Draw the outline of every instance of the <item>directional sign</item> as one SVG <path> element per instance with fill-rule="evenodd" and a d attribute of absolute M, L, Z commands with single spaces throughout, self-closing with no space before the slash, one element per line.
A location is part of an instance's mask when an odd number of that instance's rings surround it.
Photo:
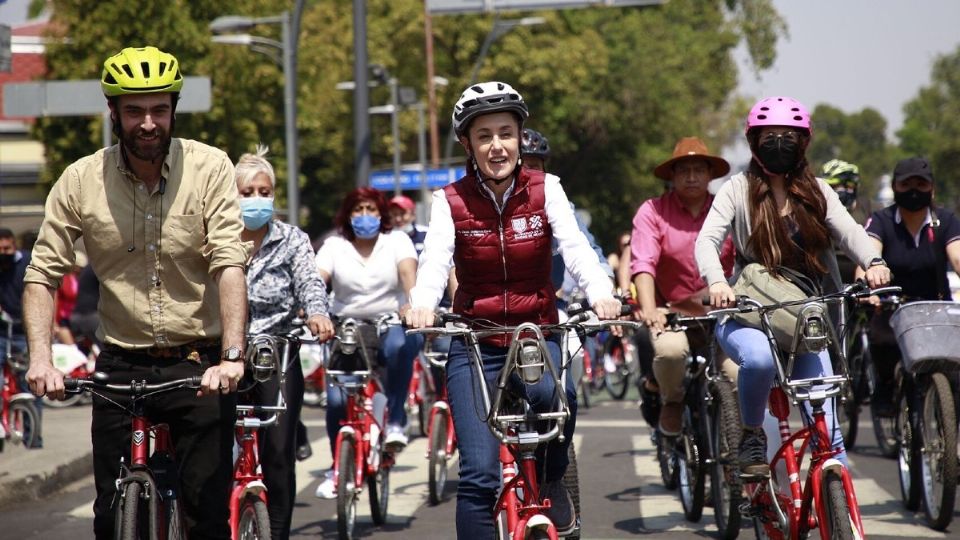
<path fill-rule="evenodd" d="M 663 4 L 666 0 L 426 0 L 427 9 L 430 14 L 445 14 L 491 12 L 514 10 L 541 10 L 582 8 L 595 6 L 606 7 L 650 6 Z"/>
<path fill-rule="evenodd" d="M 90 115 L 98 115 L 107 110 L 107 104 L 100 86 L 100 81 L 95 79 L 68 81 L 40 81 L 24 83 L 4 83 L 3 116 L 8 117 L 75 116 Z M 204 112 L 209 110 L 211 105 L 211 85 L 209 77 L 185 77 L 176 112 Z"/>
<path fill-rule="evenodd" d="M 431 189 L 440 188 L 461 178 L 467 173 L 464 167 L 452 168 L 427 169 L 427 187 Z M 370 187 L 384 191 L 395 190 L 395 178 L 392 170 L 372 171 L 370 178 Z M 421 188 L 423 178 L 420 170 L 401 170 L 400 175 L 400 190 L 413 190 Z"/>

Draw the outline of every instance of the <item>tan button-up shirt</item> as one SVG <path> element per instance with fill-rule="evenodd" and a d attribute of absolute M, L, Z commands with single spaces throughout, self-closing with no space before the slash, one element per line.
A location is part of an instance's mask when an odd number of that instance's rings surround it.
<path fill-rule="evenodd" d="M 221 337 L 219 298 L 214 276 L 225 267 L 244 267 L 251 247 L 241 242 L 239 233 L 243 230 L 232 163 L 224 152 L 196 141 L 173 138 L 162 169 L 162 179 L 152 192 L 125 167 L 117 144 L 70 164 L 47 197 L 44 219 L 24 281 L 58 288 L 63 275 L 74 265 L 74 242 L 82 235 L 88 257 L 100 281 L 100 327 L 97 334 L 106 343 L 132 348 L 179 346 L 198 339 Z"/>

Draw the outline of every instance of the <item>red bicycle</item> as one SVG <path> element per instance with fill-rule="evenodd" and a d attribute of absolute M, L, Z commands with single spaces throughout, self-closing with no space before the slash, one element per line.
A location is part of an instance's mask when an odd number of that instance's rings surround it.
<path fill-rule="evenodd" d="M 248 366 L 256 383 L 264 383 L 272 379 L 277 379 L 278 392 L 275 405 L 254 405 L 240 402 L 237 406 L 237 418 L 235 432 L 236 441 L 232 490 L 229 503 L 231 532 L 233 540 L 269 540 L 271 536 L 270 522 L 267 504 L 268 495 L 260 465 L 258 439 L 258 430 L 276 424 L 281 414 L 287 410 L 283 392 L 285 376 L 291 356 L 298 346 L 299 341 L 296 335 L 276 336 L 259 334 L 248 336 L 247 357 Z M 245 391 L 240 391 L 242 402 Z"/>
<path fill-rule="evenodd" d="M 408 390 L 407 399 L 405 403 L 405 407 L 408 418 L 416 416 L 418 420 L 418 431 L 421 436 L 427 436 L 429 429 L 429 418 L 433 404 L 437 395 L 437 387 L 432 374 L 430 361 L 426 357 L 427 353 L 426 348 L 414 359 L 414 367 Z"/>
<path fill-rule="evenodd" d="M 114 538 L 121 540 L 151 539 L 168 540 L 187 539 L 179 497 L 178 469 L 168 425 L 152 423 L 145 415 L 145 401 L 147 397 L 160 393 L 184 389 L 198 389 L 202 378 L 198 376 L 149 385 L 146 381 L 132 381 L 126 384 L 109 384 L 107 374 L 98 372 L 87 379 L 64 378 L 66 392 L 88 391 L 125 410 L 131 417 L 131 443 L 129 465 L 121 457 L 121 471 L 116 483 L 118 492 Z M 131 397 L 129 406 L 121 405 L 102 392 Z"/>
<path fill-rule="evenodd" d="M 851 476 L 846 466 L 835 457 L 840 451 L 832 446 L 832 429 L 828 429 L 824 408 L 825 400 L 842 397 L 850 380 L 846 359 L 827 311 L 827 304 L 842 302 L 845 298 L 855 300 L 877 294 L 899 293 L 899 286 L 870 290 L 863 283 L 855 283 L 838 292 L 795 301 L 765 305 L 746 297 L 738 297 L 737 307 L 710 311 L 711 316 L 753 312 L 757 313 L 774 355 L 776 370 L 776 383 L 769 395 L 769 410 L 777 420 L 781 444 L 770 461 L 771 475 L 765 481 L 744 483 L 749 500 L 740 506 L 741 515 L 753 518 L 756 537 L 779 540 L 807 538 L 813 530 L 819 528 L 821 539 L 828 540 L 866 538 Z M 798 351 L 821 351 L 832 346 L 839 373 L 830 376 L 802 379 L 791 379 Z M 792 346 L 784 356 L 776 342 L 770 321 L 770 313 L 779 309 L 798 306 L 799 310 Z M 803 404 L 810 404 L 813 421 L 792 434 L 788 422 L 791 402 L 798 405 L 804 419 L 809 414 Z M 809 467 L 805 482 L 801 481 L 801 467 L 809 450 Z"/>
<path fill-rule="evenodd" d="M 40 418 L 35 402 L 35 395 L 21 388 L 18 375 L 26 371 L 29 364 L 22 353 L 12 354 L 12 339 L 13 319 L 0 309 L 0 320 L 6 325 L 6 342 L 3 362 L 0 366 L 0 379 L 2 383 L 2 392 L 0 392 L 0 452 L 4 449 L 5 443 L 9 441 L 14 444 L 21 444 L 28 449 L 35 445 L 40 432 Z"/>
<path fill-rule="evenodd" d="M 544 331 L 561 333 L 562 358 L 569 359 L 566 332 L 578 329 L 583 333 L 590 314 L 585 310 L 563 323 L 539 326 L 530 322 L 510 327 L 497 326 L 484 321 L 467 319 L 453 314 L 438 314 L 439 324 L 456 323 L 454 327 L 437 327 L 411 330 L 407 332 L 464 337 L 468 345 L 475 376 L 480 381 L 481 395 L 489 429 L 501 443 L 499 454 L 502 476 L 502 487 L 494 508 L 498 539 L 504 540 L 558 539 L 560 533 L 545 512 L 552 505 L 549 499 L 541 500 L 535 453 L 538 447 L 562 435 L 564 425 L 570 415 L 565 391 L 558 391 L 554 411 L 535 412 L 529 404 L 509 389 L 511 379 L 518 375 L 526 384 L 535 384 L 545 377 L 552 378 L 556 388 L 563 389 L 570 361 L 565 361 L 560 374 L 555 370 L 543 335 Z M 483 362 L 479 348 L 481 338 L 510 333 L 511 338 L 506 361 L 497 378 L 492 397 L 483 373 Z M 613 325 L 636 327 L 638 323 L 627 321 L 590 321 L 591 332 Z M 564 534 L 568 538 L 580 538 L 579 515 L 574 530 Z M 545 422 L 550 426 L 544 433 L 537 429 Z M 569 465 L 576 471 L 575 461 Z M 580 494 L 571 494 L 577 500 Z"/>
<path fill-rule="evenodd" d="M 354 536 L 356 517 L 356 505 L 365 484 L 369 490 L 369 498 L 372 520 L 377 526 L 386 522 L 389 494 L 389 475 L 394 462 L 394 454 L 385 448 L 385 431 L 387 415 L 386 398 L 382 385 L 374 370 L 379 344 L 379 335 L 396 314 L 390 314 L 371 323 L 345 317 L 339 321 L 334 349 L 329 359 L 326 373 L 332 384 L 346 394 L 346 416 L 336 437 L 334 461 L 334 481 L 336 486 L 338 535 L 341 540 L 351 540 Z"/>

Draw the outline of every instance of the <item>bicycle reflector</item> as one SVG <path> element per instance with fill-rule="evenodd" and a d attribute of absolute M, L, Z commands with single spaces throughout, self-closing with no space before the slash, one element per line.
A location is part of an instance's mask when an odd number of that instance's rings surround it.
<path fill-rule="evenodd" d="M 516 360 L 518 369 L 520 370 L 522 379 L 528 384 L 535 384 L 541 380 L 545 366 L 542 351 L 538 340 L 528 338 L 521 340 Z"/>

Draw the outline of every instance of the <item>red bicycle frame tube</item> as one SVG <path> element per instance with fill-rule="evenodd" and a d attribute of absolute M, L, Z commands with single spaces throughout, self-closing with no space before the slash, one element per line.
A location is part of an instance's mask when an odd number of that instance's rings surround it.
<path fill-rule="evenodd" d="M 377 389 L 377 384 L 372 380 L 368 380 L 360 394 L 363 398 L 362 403 L 358 403 L 357 395 L 348 392 L 346 403 L 346 419 L 341 422 L 341 429 L 337 435 L 334 460 L 336 464 L 340 461 L 340 444 L 346 432 L 352 432 L 355 449 L 355 486 L 362 486 L 366 475 L 373 475 L 377 472 L 368 458 L 373 444 L 370 439 L 371 427 L 375 423 L 383 430 L 386 426 L 380 426 L 374 417 L 372 401 Z M 335 467 L 335 485 L 339 486 L 339 467 Z M 351 430 L 343 430 L 347 426 Z M 385 418 L 388 412 L 384 411 Z"/>
<path fill-rule="evenodd" d="M 246 494 L 250 489 L 250 482 L 263 481 L 263 474 L 257 471 L 259 462 L 258 445 L 258 433 L 256 429 L 251 429 L 236 425 L 235 434 L 240 450 L 234 466 L 233 479 L 233 485 L 229 502 L 231 531 L 234 539 L 239 538 L 239 531 L 240 505 Z M 256 494 L 264 503 L 267 503 L 267 492 L 261 488 Z"/>
<path fill-rule="evenodd" d="M 551 505 L 549 500 L 539 505 L 540 494 L 536 478 L 536 461 L 531 452 L 528 457 L 522 457 L 519 466 L 523 473 L 518 475 L 518 467 L 513 454 L 507 445 L 500 444 L 500 458 L 503 481 L 503 487 L 495 506 L 495 517 L 501 511 L 505 512 L 507 520 L 507 529 L 512 532 L 513 538 L 523 538 L 528 522 L 535 516 L 543 514 Z M 551 523 L 546 531 L 550 540 L 558 540 L 558 535 L 555 525 Z M 517 489 L 523 493 L 523 499 L 517 497 Z"/>
<path fill-rule="evenodd" d="M 161 448 L 161 443 L 165 443 L 165 447 L 169 447 L 169 440 L 165 437 L 169 434 L 162 434 L 166 430 L 160 429 L 154 431 L 148 420 L 142 416 L 133 416 L 132 420 L 131 443 L 131 466 L 145 466 L 149 453 L 149 441 L 152 430 L 157 437 L 156 444 L 156 448 Z"/>

